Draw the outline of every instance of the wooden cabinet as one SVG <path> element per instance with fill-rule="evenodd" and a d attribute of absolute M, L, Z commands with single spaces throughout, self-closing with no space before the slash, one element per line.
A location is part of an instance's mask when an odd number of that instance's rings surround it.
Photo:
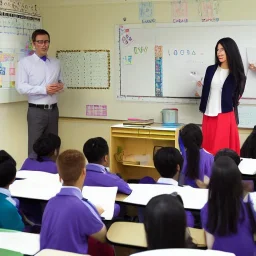
<path fill-rule="evenodd" d="M 110 156 L 110 171 L 116 173 L 120 173 L 125 180 L 130 179 L 138 179 L 142 178 L 146 176 L 150 176 L 156 179 L 160 178 L 158 172 L 155 170 L 153 162 L 153 152 L 155 147 L 169 146 L 179 148 L 178 144 L 178 140 L 179 128 L 166 128 L 159 125 L 159 126 L 156 125 L 148 127 L 136 127 L 124 126 L 120 124 L 111 127 Z M 143 161 L 137 161 L 136 157 L 137 158 L 143 158 Z M 132 159 L 134 160 L 124 161 L 124 159 Z"/>

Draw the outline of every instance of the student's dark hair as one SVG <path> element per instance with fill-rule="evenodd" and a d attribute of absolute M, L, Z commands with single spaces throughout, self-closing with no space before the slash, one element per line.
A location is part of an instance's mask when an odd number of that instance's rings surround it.
<path fill-rule="evenodd" d="M 227 156 L 234 160 L 234 161 L 238 167 L 239 163 L 240 165 L 241 160 L 238 154 L 233 150 L 228 148 L 224 148 L 224 149 L 219 150 L 216 154 L 214 158 L 214 162 L 215 161 L 220 157 L 223 156 Z"/>
<path fill-rule="evenodd" d="M 0 163 L 7 161 L 11 163 L 16 167 L 16 162 L 10 154 L 9 154 L 4 150 L 0 150 Z"/>
<path fill-rule="evenodd" d="M 181 170 L 182 168 L 183 162 L 183 158 L 180 153 L 176 148 L 172 147 L 161 147 L 155 154 L 153 158 L 154 164 L 154 165 L 156 169 L 162 177 L 167 178 L 172 178 L 176 175 L 177 171 L 177 165 L 179 165 Z"/>
<path fill-rule="evenodd" d="M 256 126 L 254 126 L 253 130 L 249 136 L 247 138 L 243 144 L 243 145 L 240 152 L 241 157 L 247 158 L 251 158 L 256 159 Z"/>
<path fill-rule="evenodd" d="M 201 147 L 203 139 L 202 131 L 198 125 L 190 123 L 183 127 L 180 131 L 180 133 L 181 139 L 186 149 L 185 154 L 186 152 L 187 164 L 187 170 L 185 170 L 185 175 L 191 179 L 198 179 L 199 177 L 200 152 Z"/>
<path fill-rule="evenodd" d="M 219 40 L 216 45 L 215 50 L 215 63 L 219 65 L 221 64 L 218 58 L 217 54 L 217 50 L 219 43 L 224 48 L 227 58 L 228 65 L 230 72 L 233 76 L 235 81 L 235 86 L 233 96 L 233 102 L 234 106 L 238 106 L 240 96 L 242 96 L 245 87 L 246 79 L 244 68 L 242 60 L 239 49 L 236 43 L 233 39 L 227 37 Z"/>
<path fill-rule="evenodd" d="M 49 133 L 49 134 L 41 136 L 41 137 L 37 139 L 33 146 L 33 149 L 37 155 L 37 160 L 39 161 L 43 161 L 42 157 L 49 156 L 49 157 L 53 155 L 55 150 L 59 150 L 61 144 L 61 140 L 59 136 L 51 133 Z"/>
<path fill-rule="evenodd" d="M 97 138 L 92 138 L 85 142 L 84 146 L 83 147 L 83 152 L 89 163 L 99 163 L 102 161 L 103 157 L 109 154 L 109 148 L 106 140 L 101 137 L 95 137 Z"/>
<path fill-rule="evenodd" d="M 150 200 L 145 208 L 144 226 L 145 228 L 148 247 L 149 250 L 169 248 L 187 248 L 186 239 L 186 216 L 185 211 L 181 202 L 181 198 L 179 196 L 167 195 L 160 195 L 155 197 Z"/>
<path fill-rule="evenodd" d="M 208 206 L 208 211 L 207 228 L 211 234 L 216 234 L 220 236 L 224 236 L 237 233 L 237 229 L 238 221 L 245 218 L 245 212 L 243 211 L 242 204 L 243 190 L 242 185 L 241 174 L 236 163 L 228 156 L 221 156 L 214 162 L 212 170 L 212 174 L 209 185 Z"/>
<path fill-rule="evenodd" d="M 46 30 L 42 29 L 39 29 L 35 30 L 32 34 L 32 41 L 35 42 L 36 41 L 36 37 L 39 35 L 48 35 L 49 40 L 50 42 L 50 35 Z"/>
<path fill-rule="evenodd" d="M 5 187 L 11 184 L 14 179 L 15 179 L 16 173 L 16 163 L 14 159 L 5 151 L 4 150 L 0 150 L 0 187 L 4 188 Z"/>

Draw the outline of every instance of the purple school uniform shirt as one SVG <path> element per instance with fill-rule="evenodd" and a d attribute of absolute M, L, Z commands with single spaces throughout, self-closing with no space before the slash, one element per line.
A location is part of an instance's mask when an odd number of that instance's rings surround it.
<path fill-rule="evenodd" d="M 21 170 L 25 170 L 40 171 L 49 173 L 56 174 L 58 173 L 57 168 L 57 166 L 55 162 L 49 158 L 47 157 L 43 157 L 42 160 L 44 161 L 40 162 L 34 159 L 27 158 L 24 162 L 21 168 Z"/>
<path fill-rule="evenodd" d="M 53 249 L 82 254 L 87 254 L 88 250 L 88 236 L 89 236 L 98 232 L 103 228 L 103 224 L 97 211 L 93 205 L 84 199 L 80 190 L 76 187 L 62 187 L 61 191 L 54 197 L 49 200 L 45 209 L 43 217 L 41 233 L 40 234 L 40 250 L 45 249 Z"/>
<path fill-rule="evenodd" d="M 91 186 L 112 187 L 118 187 L 118 192 L 126 194 L 130 194 L 132 191 L 128 184 L 122 179 L 115 174 L 108 172 L 104 166 L 97 164 L 93 164 L 91 163 L 86 165 L 86 176 L 84 184 L 86 186 Z"/>
<path fill-rule="evenodd" d="M 200 154 L 199 171 L 199 175 L 198 179 L 202 181 L 203 183 L 204 179 L 204 176 L 207 176 L 209 179 L 211 176 L 212 171 L 212 167 L 214 160 L 214 156 L 203 149 L 200 149 Z M 186 153 L 183 154 L 184 161 L 181 173 L 184 177 L 184 185 L 188 185 L 195 188 L 199 188 L 198 187 L 196 184 L 195 180 L 191 179 L 186 175 L 187 167 L 187 162 Z"/>
<path fill-rule="evenodd" d="M 225 236 L 219 236 L 215 234 L 211 234 L 214 236 L 214 241 L 212 249 L 227 252 L 233 253 L 237 256 L 254 256 L 255 248 L 253 237 L 253 232 L 251 226 L 251 222 L 249 218 L 246 205 L 241 201 L 242 206 L 241 211 L 240 218 L 237 225 L 237 234 L 232 234 Z M 202 226 L 209 234 L 207 227 L 206 228 L 208 216 L 208 202 L 201 210 L 201 216 Z"/>
<path fill-rule="evenodd" d="M 145 176 L 147 177 L 142 178 L 139 183 L 142 184 L 156 184 L 171 185 L 178 186 L 178 182 L 176 180 L 169 178 L 159 178 L 157 182 L 151 177 Z M 187 226 L 190 227 L 194 227 L 194 221 L 195 223 L 194 217 L 190 211 L 186 211 Z M 142 222 L 144 221 L 144 208 L 140 207 L 139 208 L 139 221 Z"/>

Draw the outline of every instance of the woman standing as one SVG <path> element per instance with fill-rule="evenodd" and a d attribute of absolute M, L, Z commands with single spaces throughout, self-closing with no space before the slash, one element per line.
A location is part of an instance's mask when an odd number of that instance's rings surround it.
<path fill-rule="evenodd" d="M 202 130 L 203 134 L 203 148 L 214 155 L 219 150 L 223 148 L 230 148 L 240 154 L 240 143 L 237 124 L 239 123 L 237 107 L 238 107 L 239 101 L 244 91 L 246 79 L 243 65 L 240 53 L 237 45 L 233 39 L 229 38 L 223 38 L 217 42 L 215 49 L 215 65 L 209 66 L 206 71 L 203 87 L 201 101 L 199 109 L 203 114 Z M 199 81 L 198 86 L 202 85 Z"/>

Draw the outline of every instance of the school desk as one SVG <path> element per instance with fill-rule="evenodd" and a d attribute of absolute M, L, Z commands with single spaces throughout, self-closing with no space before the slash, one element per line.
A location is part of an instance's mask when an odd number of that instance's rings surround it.
<path fill-rule="evenodd" d="M 81 256 L 81 255 L 85 256 L 89 256 L 88 254 L 84 255 L 86 254 L 79 254 L 67 252 L 55 250 L 48 249 L 44 249 L 46 250 L 43 250 L 37 253 L 35 256 Z"/>
<path fill-rule="evenodd" d="M 23 232 L 16 231 L 12 230 L 0 229 L 0 248 L 22 253 L 22 254 L 29 255 L 35 255 L 40 249 L 39 235 L 38 234 L 34 234 Z"/>
<path fill-rule="evenodd" d="M 129 196 L 125 196 L 118 194 L 118 197 L 116 197 L 116 201 L 126 204 L 141 206 L 146 206 L 149 200 L 154 197 L 158 195 L 165 194 L 170 194 L 174 192 L 178 193 L 182 198 L 184 204 L 184 208 L 188 210 L 196 211 L 200 211 L 207 202 L 208 198 L 208 189 L 197 189 L 187 186 L 183 187 L 177 186 L 173 186 L 154 184 L 129 184 L 132 190 L 132 192 Z"/>
<path fill-rule="evenodd" d="M 174 256 L 217 256 L 235 256 L 235 254 L 231 253 L 224 252 L 220 251 L 210 250 L 190 249 L 161 249 L 157 250 L 151 250 L 134 254 L 130 255 L 131 256 Z"/>
<path fill-rule="evenodd" d="M 241 157 L 241 161 L 239 165 L 239 169 L 242 175 L 242 179 L 245 180 L 252 180 L 254 183 L 254 189 L 256 189 L 256 159 L 242 158 Z"/>
<path fill-rule="evenodd" d="M 124 180 L 133 179 L 139 179 L 145 176 L 150 176 L 157 180 L 160 177 L 153 164 L 153 150 L 163 146 L 175 147 L 179 149 L 178 140 L 179 131 L 180 127 L 173 128 L 165 127 L 155 124 L 151 126 L 126 126 L 122 124 L 111 126 L 110 154 L 110 168 L 111 172 L 120 174 Z"/>
<path fill-rule="evenodd" d="M 144 227 L 145 226 L 141 223 L 125 222 L 114 222 L 110 227 L 107 233 L 107 240 L 112 244 L 121 246 L 137 248 L 146 248 L 147 246 L 146 237 Z M 202 229 L 188 228 L 190 234 L 192 238 L 194 243 L 199 247 L 206 247 L 206 244 L 204 232 Z"/>

